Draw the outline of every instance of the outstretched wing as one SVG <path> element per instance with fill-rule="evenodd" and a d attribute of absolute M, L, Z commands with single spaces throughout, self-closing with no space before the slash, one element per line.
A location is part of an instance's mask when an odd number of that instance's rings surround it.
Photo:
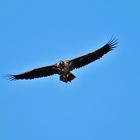
<path fill-rule="evenodd" d="M 111 39 L 108 43 L 101 48 L 97 50 L 82 56 L 76 58 L 69 61 L 71 65 L 71 68 L 72 70 L 76 68 L 76 69 L 84 66 L 96 60 L 101 58 L 102 56 L 110 51 L 114 48 L 115 48 L 118 43 L 116 39 Z"/>
<path fill-rule="evenodd" d="M 27 72 L 16 75 L 10 75 L 10 80 L 14 80 L 25 79 L 32 79 L 46 76 L 50 76 L 54 74 L 57 74 L 58 72 L 56 65 L 50 65 L 52 66 L 47 66 L 39 68 L 34 69 L 30 71 L 27 71 Z"/>

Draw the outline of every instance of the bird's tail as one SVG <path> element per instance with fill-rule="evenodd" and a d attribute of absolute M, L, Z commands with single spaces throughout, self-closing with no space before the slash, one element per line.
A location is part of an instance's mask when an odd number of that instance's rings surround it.
<path fill-rule="evenodd" d="M 66 83 L 70 82 L 76 78 L 76 76 L 71 73 L 67 74 L 60 75 L 60 80 Z"/>

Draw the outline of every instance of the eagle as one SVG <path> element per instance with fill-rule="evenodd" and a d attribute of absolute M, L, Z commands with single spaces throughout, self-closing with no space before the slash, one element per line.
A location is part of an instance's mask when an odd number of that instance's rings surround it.
<path fill-rule="evenodd" d="M 72 73 L 71 72 L 72 70 L 80 68 L 87 65 L 92 62 L 98 59 L 99 59 L 105 54 L 109 52 L 114 49 L 117 45 L 118 44 L 117 39 L 113 38 L 110 41 L 100 48 L 87 54 L 75 58 L 70 60 L 66 60 L 62 61 L 62 60 L 55 64 L 38 68 L 33 69 L 29 71 L 15 75 L 10 75 L 10 80 L 20 80 L 25 79 L 25 80 L 37 78 L 49 76 L 56 74 L 60 75 L 60 79 L 61 81 L 66 83 L 70 82 L 76 78 L 76 76 Z"/>

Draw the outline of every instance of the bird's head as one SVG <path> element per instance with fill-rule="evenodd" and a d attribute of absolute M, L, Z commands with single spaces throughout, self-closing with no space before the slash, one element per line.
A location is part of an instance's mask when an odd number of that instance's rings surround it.
<path fill-rule="evenodd" d="M 62 61 L 59 61 L 57 65 L 58 65 L 59 68 L 63 68 L 65 65 L 64 61 L 60 60 Z"/>

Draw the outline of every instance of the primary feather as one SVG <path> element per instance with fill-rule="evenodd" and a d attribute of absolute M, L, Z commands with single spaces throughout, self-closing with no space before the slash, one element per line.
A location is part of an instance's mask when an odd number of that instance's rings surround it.
<path fill-rule="evenodd" d="M 54 74 L 57 74 L 58 70 L 57 72 L 57 67 L 54 65 L 50 66 L 48 66 L 34 69 L 30 71 L 27 71 L 27 72 L 16 75 L 11 75 L 10 78 L 11 80 L 26 79 L 32 79 L 46 76 L 50 76 Z"/>
<path fill-rule="evenodd" d="M 99 49 L 97 50 L 82 56 L 76 58 L 71 60 L 70 61 L 72 65 L 72 69 L 75 69 L 76 67 L 76 69 L 84 66 L 96 60 L 101 58 L 102 56 L 110 51 L 114 48 L 115 48 L 117 44 L 117 40 L 113 39 L 112 38 L 109 42 Z"/>

